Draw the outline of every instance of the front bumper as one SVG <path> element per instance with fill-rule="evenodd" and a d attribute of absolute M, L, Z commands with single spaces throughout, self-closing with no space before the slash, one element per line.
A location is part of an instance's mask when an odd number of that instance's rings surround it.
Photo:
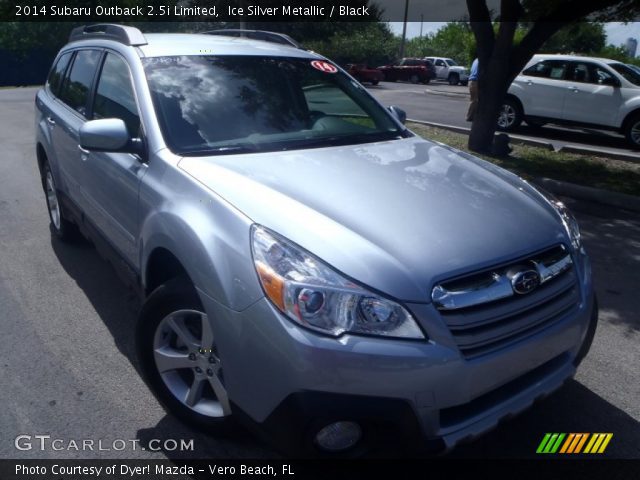
<path fill-rule="evenodd" d="M 224 371 L 225 384 L 234 407 L 253 424 L 264 427 L 272 437 L 287 437 L 284 443 L 303 444 L 320 428 L 333 421 L 350 420 L 373 426 L 369 431 L 387 432 L 397 429 L 406 437 L 420 437 L 423 443 L 439 449 L 449 449 L 460 443 L 474 438 L 493 428 L 503 419 L 517 414 L 557 389 L 576 372 L 574 363 L 593 315 L 597 315 L 587 257 L 581 256 L 579 265 L 582 299 L 577 311 L 532 336 L 492 353 L 470 360 L 463 357 L 448 335 L 447 327 L 438 322 L 431 304 L 408 305 L 416 317 L 428 320 L 429 341 L 396 340 L 346 335 L 337 339 L 322 336 L 302 329 L 283 317 L 265 298 L 241 312 L 231 312 L 202 294 L 204 306 L 213 322 Z"/>

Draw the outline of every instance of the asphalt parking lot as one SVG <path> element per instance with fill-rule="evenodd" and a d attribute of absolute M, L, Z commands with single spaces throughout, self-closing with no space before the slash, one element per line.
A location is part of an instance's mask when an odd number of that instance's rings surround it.
<path fill-rule="evenodd" d="M 376 86 L 366 85 L 370 92 L 382 103 L 387 106 L 395 105 L 407 111 L 411 119 L 467 128 L 471 128 L 471 123 L 465 121 L 465 117 L 469 102 L 468 88 L 461 85 L 453 86 L 440 82 L 432 82 L 427 85 L 402 82 L 382 82 Z M 585 146 L 589 148 L 601 148 L 618 153 L 638 156 L 638 152 L 629 149 L 624 136 L 616 132 L 592 129 L 569 128 L 552 125 L 548 125 L 543 128 L 531 128 L 525 122 L 514 133 L 545 141 L 552 144 L 556 148 L 568 145 Z"/>
<path fill-rule="evenodd" d="M 34 88 L 0 90 L 0 312 L 0 325 L 2 330 L 0 408 L 0 458 L 162 458 L 167 457 L 262 458 L 277 454 L 246 433 L 230 438 L 218 438 L 191 429 L 163 411 L 138 374 L 133 345 L 133 331 L 138 307 L 134 295 L 124 287 L 111 268 L 87 242 L 68 246 L 51 239 L 44 199 L 39 182 L 33 139 Z M 584 241 L 591 255 L 601 308 L 600 324 L 591 353 L 583 363 L 576 378 L 551 397 L 477 441 L 454 450 L 452 457 L 535 457 L 535 450 L 545 432 L 612 432 L 614 436 L 606 452 L 607 457 L 640 458 L 640 315 L 640 214 L 568 200 L 582 226 Z M 46 435 L 63 440 L 104 439 L 107 447 L 116 439 L 138 440 L 140 449 L 119 451 L 17 450 L 13 442 L 18 435 Z M 149 451 L 152 439 L 194 439 L 194 451 Z M 412 108 L 431 108 L 429 102 Z"/>

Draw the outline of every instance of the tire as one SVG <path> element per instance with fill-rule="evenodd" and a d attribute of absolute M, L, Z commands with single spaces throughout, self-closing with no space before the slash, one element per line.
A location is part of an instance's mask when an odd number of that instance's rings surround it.
<path fill-rule="evenodd" d="M 459 84 L 460 82 L 459 74 L 453 73 L 449 75 L 448 79 L 449 85 L 454 86 Z"/>
<path fill-rule="evenodd" d="M 595 335 L 597 329 L 598 319 L 598 303 L 597 298 L 595 298 L 593 308 L 592 315 L 585 338 L 578 352 L 574 361 L 574 366 L 578 367 L 584 359 L 588 353 L 592 345 Z"/>
<path fill-rule="evenodd" d="M 635 149 L 640 149 L 640 113 L 636 113 L 627 121 L 624 132 L 627 140 L 631 147 Z"/>
<path fill-rule="evenodd" d="M 417 84 L 418 83 L 420 79 L 419 79 L 418 75 L 414 74 L 409 77 L 409 81 L 413 84 Z"/>
<path fill-rule="evenodd" d="M 425 85 L 430 83 L 431 79 L 430 77 L 427 77 L 423 79 L 422 83 L 425 84 Z"/>
<path fill-rule="evenodd" d="M 75 240 L 79 237 L 76 225 L 72 222 L 66 219 L 62 205 L 59 200 L 59 193 L 49 163 L 45 161 L 41 170 L 41 180 L 50 221 L 50 230 L 53 236 L 64 242 L 70 242 Z"/>
<path fill-rule="evenodd" d="M 379 84 L 379 80 L 373 80 L 372 82 L 371 80 L 371 85 L 375 86 Z"/>
<path fill-rule="evenodd" d="M 461 85 L 466 87 L 467 85 L 468 87 L 468 81 L 463 81 L 462 80 Z"/>
<path fill-rule="evenodd" d="M 211 325 L 195 289 L 187 278 L 180 277 L 171 280 L 157 288 L 148 298 L 142 308 L 137 326 L 136 343 L 138 358 L 144 375 L 154 393 L 167 410 L 194 427 L 226 434 L 234 424 L 229 401 L 224 384 L 222 365 Z"/>
<path fill-rule="evenodd" d="M 498 125 L 498 129 L 505 131 L 511 131 L 519 127 L 523 119 L 523 113 L 520 104 L 514 98 L 508 97 L 503 103 L 500 109 L 497 125 Z"/>

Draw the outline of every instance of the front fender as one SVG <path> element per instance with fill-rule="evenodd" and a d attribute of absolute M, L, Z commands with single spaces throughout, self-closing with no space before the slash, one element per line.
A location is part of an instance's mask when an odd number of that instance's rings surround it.
<path fill-rule="evenodd" d="M 164 172 L 157 185 L 162 184 L 165 188 L 147 189 L 148 195 L 142 194 L 140 199 L 147 197 L 148 203 L 142 205 L 142 210 L 146 213 L 141 224 L 140 241 L 140 269 L 143 288 L 147 286 L 147 274 L 149 259 L 156 248 L 165 248 L 178 259 L 197 288 L 231 310 L 242 311 L 264 296 L 253 265 L 250 244 L 250 232 L 252 221 L 189 177 L 174 169 L 170 173 Z M 171 185 L 170 197 L 161 200 L 158 196 L 162 195 L 167 185 Z M 154 182 L 154 174 L 144 177 Z"/>

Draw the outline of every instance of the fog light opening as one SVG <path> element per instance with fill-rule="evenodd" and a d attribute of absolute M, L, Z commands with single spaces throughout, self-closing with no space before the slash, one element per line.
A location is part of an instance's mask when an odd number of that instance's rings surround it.
<path fill-rule="evenodd" d="M 315 437 L 315 442 L 317 446 L 323 450 L 330 452 L 340 452 L 354 447 L 362 438 L 362 429 L 358 423 L 351 421 L 339 421 L 327 425 L 318 431 Z"/>

